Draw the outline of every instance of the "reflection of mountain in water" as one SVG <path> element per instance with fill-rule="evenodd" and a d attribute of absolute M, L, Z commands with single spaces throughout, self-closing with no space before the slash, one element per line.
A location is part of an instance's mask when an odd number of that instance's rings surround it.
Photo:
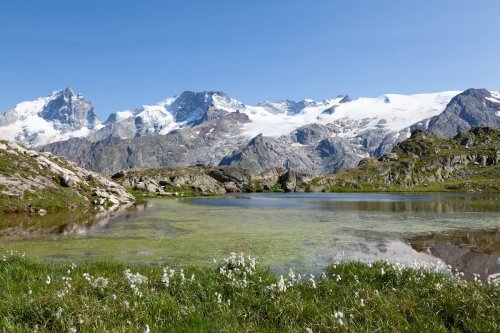
<path fill-rule="evenodd" d="M 443 268 L 447 266 L 438 258 L 426 253 L 422 253 L 417 251 L 403 241 L 394 239 L 380 240 L 377 241 L 365 239 L 360 239 L 359 242 L 354 242 L 335 246 L 335 251 L 342 254 L 341 258 L 349 260 L 357 260 L 365 262 L 371 262 L 381 260 L 393 262 L 398 262 L 404 265 L 411 266 L 415 261 L 419 262 L 432 263 L 438 264 L 442 263 Z M 331 257 L 323 260 L 330 263 L 335 257 Z"/>
<path fill-rule="evenodd" d="M 370 201 L 370 197 L 375 195 L 369 194 L 362 200 L 319 200 L 312 202 L 315 206 L 321 209 L 329 210 L 354 211 L 352 210 L 365 211 L 404 212 L 448 213 L 461 212 L 497 212 L 500 204 L 500 196 L 483 196 L 479 195 L 475 196 L 447 195 L 402 195 L 379 194 Z M 382 198 L 379 196 L 387 196 Z"/>
<path fill-rule="evenodd" d="M 0 216 L 0 239 L 4 241 L 14 240 L 31 239 L 43 236 L 58 235 L 83 234 L 95 230 L 107 227 L 111 219 L 126 212 L 131 209 L 138 210 L 144 207 L 137 206 L 124 210 L 106 211 L 97 213 L 94 211 L 83 210 L 77 211 L 52 213 L 44 216 L 35 215 L 31 216 L 13 214 Z"/>
<path fill-rule="evenodd" d="M 494 274 L 500 273 L 500 229 L 493 230 L 463 230 L 450 233 L 421 235 L 409 238 L 407 241 L 414 249 L 420 252 L 427 253 L 443 260 L 449 265 L 465 274 L 465 277 L 469 279 L 473 278 L 473 273 L 480 274 L 482 279 Z"/>

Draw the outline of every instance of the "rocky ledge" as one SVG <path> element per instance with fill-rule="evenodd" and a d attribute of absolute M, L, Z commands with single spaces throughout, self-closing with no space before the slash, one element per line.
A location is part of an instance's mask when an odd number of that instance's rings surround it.
<path fill-rule="evenodd" d="M 56 157 L 48 153 L 41 153 L 27 149 L 15 143 L 0 140 L 0 213 L 10 213 L 14 212 L 35 214 L 41 214 L 66 208 L 75 208 L 95 206 L 101 211 L 107 209 L 114 210 L 121 206 L 133 204 L 134 198 L 123 187 L 97 173 L 80 168 L 74 163 L 62 157 Z"/>
<path fill-rule="evenodd" d="M 226 193 L 274 191 L 297 192 L 305 190 L 306 184 L 314 178 L 307 174 L 276 168 L 259 175 L 255 175 L 244 169 L 233 167 L 213 167 L 201 165 L 186 167 L 162 167 L 147 169 L 136 169 L 125 171 L 120 171 L 112 175 L 112 179 L 128 189 L 150 195 L 165 196 L 188 196 L 201 195 L 205 196 L 214 195 L 222 195 Z"/>

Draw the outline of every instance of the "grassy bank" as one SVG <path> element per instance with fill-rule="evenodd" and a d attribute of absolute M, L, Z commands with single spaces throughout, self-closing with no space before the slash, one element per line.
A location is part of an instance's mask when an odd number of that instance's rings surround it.
<path fill-rule="evenodd" d="M 286 276 L 278 276 L 255 263 L 254 259 L 247 256 L 233 255 L 207 268 L 146 266 L 127 267 L 115 262 L 65 263 L 49 264 L 30 260 L 14 254 L 6 256 L 0 263 L 0 327 L 9 332 L 37 331 L 42 332 L 184 332 L 188 331 L 263 332 L 283 331 L 288 332 L 393 332 L 397 331 L 420 332 L 500 332 L 500 285 L 467 281 L 435 271 L 434 266 L 406 268 L 381 262 L 370 264 L 351 262 L 332 265 L 320 276 L 302 276 L 292 272 Z"/>

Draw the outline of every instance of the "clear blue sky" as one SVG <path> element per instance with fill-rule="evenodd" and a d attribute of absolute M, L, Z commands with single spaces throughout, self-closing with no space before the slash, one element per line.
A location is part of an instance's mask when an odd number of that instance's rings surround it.
<path fill-rule="evenodd" d="M 0 1 L 0 111 L 4 111 L 21 101 L 47 95 L 53 90 L 72 86 L 92 101 L 100 117 L 105 118 L 111 112 L 158 101 L 185 90 L 221 90 L 246 103 L 268 100 L 313 98 L 319 100 L 345 93 L 355 97 L 380 95 L 386 93 L 414 93 L 482 87 L 500 91 L 500 1 L 426 0 L 359 0 L 278 1 L 272 0 L 239 1 L 235 0 L 107 1 L 23 1 Z"/>

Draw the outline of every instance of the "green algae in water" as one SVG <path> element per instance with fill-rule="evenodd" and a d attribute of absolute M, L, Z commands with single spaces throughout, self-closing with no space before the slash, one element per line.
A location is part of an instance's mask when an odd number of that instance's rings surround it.
<path fill-rule="evenodd" d="M 75 261 L 93 259 L 114 259 L 131 263 L 162 263 L 179 265 L 198 264 L 208 264 L 214 258 L 224 257 L 232 251 L 250 253 L 258 257 L 261 263 L 279 269 L 287 267 L 307 266 L 314 270 L 315 265 L 324 265 L 343 252 L 346 258 L 367 259 L 392 259 L 410 263 L 414 260 L 438 261 L 435 255 L 414 249 L 406 239 L 412 236 L 430 234 L 444 234 L 463 229 L 483 230 L 500 227 L 500 195 L 454 195 L 348 194 L 241 194 L 221 198 L 155 199 L 148 200 L 151 207 L 142 210 L 121 212 L 98 223 L 97 227 L 90 223 L 78 225 L 65 235 L 45 234 L 26 240 L 4 240 L 0 246 L 0 250 L 21 250 L 31 257 L 47 260 L 69 259 Z"/>

